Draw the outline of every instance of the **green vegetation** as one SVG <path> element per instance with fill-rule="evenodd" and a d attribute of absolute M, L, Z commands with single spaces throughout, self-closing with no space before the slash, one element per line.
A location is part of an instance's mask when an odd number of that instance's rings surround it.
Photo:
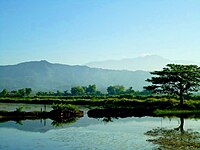
<path fill-rule="evenodd" d="M 176 96 L 162 95 L 146 95 L 142 93 L 136 92 L 133 94 L 105 95 L 97 96 L 99 95 L 86 95 L 74 96 L 70 95 L 66 90 L 65 93 L 68 93 L 68 96 L 59 96 L 63 94 L 64 93 L 60 91 L 56 91 L 56 93 L 52 92 L 47 92 L 52 94 L 54 96 L 25 96 L 21 97 L 17 96 L 17 97 L 12 95 L 12 93 L 8 92 L 7 96 L 0 97 L 0 102 L 13 103 L 18 103 L 41 104 L 54 104 L 53 107 L 56 108 L 63 107 L 67 107 L 65 106 L 61 106 L 66 104 L 79 105 L 83 105 L 91 107 L 106 108 L 137 108 L 143 110 L 155 111 L 155 114 L 160 113 L 160 114 L 169 113 L 175 113 L 175 112 L 188 110 L 191 112 L 195 112 L 195 111 L 200 109 L 200 96 L 195 95 L 195 96 L 189 95 L 182 108 L 179 105 L 179 101 Z M 89 85 L 89 86 L 85 88 L 85 89 L 89 88 L 87 93 L 94 93 L 95 89 L 95 86 Z M 132 88 L 128 88 L 127 90 L 124 90 L 124 93 L 128 93 L 125 91 L 133 92 Z M 168 112 L 164 110 L 173 110 L 173 112 Z M 120 86 L 111 86 L 115 88 Z M 5 89 L 1 92 L 5 93 Z M 158 110 L 162 110 L 162 112 L 158 112 Z"/>
<path fill-rule="evenodd" d="M 173 117 L 176 116 L 176 117 L 180 116 L 189 117 L 196 118 L 198 117 L 199 119 L 200 115 L 200 110 L 187 110 L 175 109 L 165 110 L 167 109 L 162 110 L 158 109 L 154 111 L 153 112 L 154 116 L 167 117 L 165 116 L 169 117 Z"/>
<path fill-rule="evenodd" d="M 59 121 L 53 120 L 53 122 L 51 124 L 52 126 L 57 127 L 63 127 L 61 126 L 72 124 L 77 121 L 77 118 L 70 118 L 65 120 Z"/>
<path fill-rule="evenodd" d="M 52 107 L 54 110 L 76 110 L 79 109 L 75 106 L 70 104 L 64 104 L 60 103 L 62 104 L 53 104 Z"/>
<path fill-rule="evenodd" d="M 55 93 L 51 91 L 47 92 L 40 91 L 35 94 L 38 96 L 81 96 L 90 95 L 95 96 L 104 95 L 101 92 L 96 90 L 96 86 L 95 84 L 93 85 L 83 86 L 79 86 L 71 87 L 70 92 L 67 90 L 64 91 L 64 92 L 57 90 L 57 92 Z"/>
<path fill-rule="evenodd" d="M 158 145 L 160 147 L 157 149 L 175 150 L 180 149 L 200 149 L 200 140 L 199 142 L 200 134 L 197 132 L 188 131 L 184 131 L 182 130 L 181 132 L 176 129 L 171 129 L 159 128 L 155 128 L 157 129 L 153 129 L 145 133 L 145 135 L 147 135 L 154 138 L 152 139 L 153 138 L 146 140 L 153 143 L 154 144 Z"/>
<path fill-rule="evenodd" d="M 119 95 L 124 93 L 125 89 L 125 87 L 123 86 L 109 86 L 107 89 L 108 95 Z"/>
<path fill-rule="evenodd" d="M 21 107 L 16 108 L 16 111 L 10 111 L 0 110 L 0 122 L 10 121 L 11 120 L 19 122 L 22 120 L 31 119 L 31 120 L 40 119 L 45 119 L 49 118 L 53 120 L 52 125 L 57 126 L 61 126 L 65 124 L 69 124 L 74 122 L 79 118 L 83 116 L 83 111 L 78 110 L 77 107 L 69 104 L 53 104 L 52 107 L 54 109 L 49 112 L 45 111 L 32 111 L 30 112 L 22 111 L 23 107 L 19 106 Z"/>
<path fill-rule="evenodd" d="M 40 104 L 54 104 L 52 103 L 58 104 L 63 103 L 63 104 L 84 105 L 97 106 L 114 108 L 119 107 L 142 107 L 147 108 L 149 107 L 155 110 L 158 109 L 180 109 L 179 102 L 180 101 L 174 98 L 160 97 L 141 97 L 125 95 L 126 96 L 120 95 L 122 96 L 97 96 L 99 97 L 91 96 L 71 96 L 65 97 L 61 96 L 59 97 L 55 96 L 47 97 L 43 96 L 23 97 L 24 98 L 16 97 L 2 97 L 0 98 L 0 102 L 15 103 L 19 103 Z M 195 110 L 200 109 L 200 99 L 198 100 L 186 100 L 183 108 L 186 110 Z"/>
<path fill-rule="evenodd" d="M 16 108 L 16 112 L 22 112 L 23 106 L 19 106 L 21 107 Z"/>
<path fill-rule="evenodd" d="M 76 86 L 78 87 L 72 87 L 71 90 L 71 94 L 74 95 L 84 95 L 85 94 L 85 90 L 84 87 Z"/>
<path fill-rule="evenodd" d="M 121 85 L 116 85 L 114 86 L 109 86 L 107 89 L 108 96 L 109 95 L 130 95 L 130 96 L 132 95 L 136 95 L 136 93 L 133 89 L 133 87 L 129 87 L 128 89 L 125 89 L 125 87 Z"/>
<path fill-rule="evenodd" d="M 81 97 L 90 96 L 117 96 L 122 96 L 122 97 L 126 95 L 131 96 L 145 96 L 153 94 L 149 91 L 143 90 L 145 91 L 134 91 L 132 86 L 126 89 L 124 86 L 120 85 L 114 85 L 107 87 L 107 93 L 102 93 L 102 92 L 97 90 L 95 83 L 94 85 L 83 86 L 79 86 L 71 87 L 70 93 L 68 90 L 63 91 L 57 90 L 56 92 L 52 91 L 39 91 L 33 94 L 31 88 L 26 88 L 15 90 L 9 92 L 7 89 L 3 89 L 0 93 L 0 97 L 29 97 L 30 95 L 33 96 L 50 96 L 57 97 L 68 96 L 66 97 L 75 96 Z"/>
<path fill-rule="evenodd" d="M 150 73 L 158 76 L 154 77 L 150 78 L 152 79 L 147 79 L 147 81 L 152 83 L 152 85 L 150 86 L 144 87 L 148 90 L 151 90 L 157 93 L 163 93 L 175 95 L 178 95 L 180 100 L 180 105 L 183 106 L 184 98 L 184 96 L 190 94 L 190 92 L 197 92 L 200 86 L 200 67 L 199 67 L 196 65 L 182 65 L 172 64 L 168 64 L 166 68 L 162 68 L 164 69 L 161 71 L 155 71 Z"/>
<path fill-rule="evenodd" d="M 26 97 L 30 96 L 30 95 L 32 91 L 32 89 L 30 88 L 21 88 L 23 89 L 14 90 L 10 92 L 6 89 L 3 89 L 1 93 L 0 91 L 0 97 L 25 97 L 26 95 Z"/>
<path fill-rule="evenodd" d="M 7 89 L 3 89 L 1 93 L 0 94 L 1 97 L 5 97 L 9 95 L 9 93 Z"/>

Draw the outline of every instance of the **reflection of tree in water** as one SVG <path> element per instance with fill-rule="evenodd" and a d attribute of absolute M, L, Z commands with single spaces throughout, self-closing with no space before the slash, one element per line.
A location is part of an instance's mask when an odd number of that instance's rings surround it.
<path fill-rule="evenodd" d="M 56 119 L 52 120 L 52 121 L 51 125 L 55 127 L 59 127 L 64 125 L 68 125 L 76 122 L 78 118 L 76 117 L 70 117 L 72 118 L 62 119 Z M 15 124 L 22 125 L 23 125 L 22 121 L 24 121 L 27 119 L 17 119 L 11 121 L 14 121 L 17 123 Z M 40 123 L 44 125 L 45 127 L 46 125 L 46 119 L 41 119 L 40 118 Z M 0 123 L 2 123 L 10 121 L 12 120 L 10 120 L 6 119 L 7 120 L 1 120 L 0 118 Z M 35 120 L 39 120 L 39 119 L 32 119 Z"/>
<path fill-rule="evenodd" d="M 22 120 L 15 120 L 16 124 L 23 125 Z"/>
<path fill-rule="evenodd" d="M 184 127 L 183 129 L 184 125 L 184 118 L 182 117 L 180 117 L 180 123 L 179 127 L 178 127 L 173 130 L 179 131 L 179 129 L 181 133 L 184 133 Z"/>
<path fill-rule="evenodd" d="M 183 127 L 184 125 L 184 118 L 182 117 L 180 117 L 180 123 L 179 127 L 172 129 L 160 128 L 156 128 L 149 131 L 144 134 L 152 137 L 154 137 L 153 138 L 146 140 L 153 143 L 159 145 L 159 149 L 175 150 L 180 149 L 199 149 L 200 147 L 200 133 L 198 132 L 194 132 L 190 130 L 185 131 Z"/>
<path fill-rule="evenodd" d="M 108 117 L 103 117 L 102 121 L 105 123 L 113 122 L 115 120 L 113 119 L 118 119 L 118 117 L 114 117 L 106 116 Z"/>
<path fill-rule="evenodd" d="M 68 118 L 70 119 L 60 120 L 52 120 L 54 121 L 50 124 L 53 126 L 58 127 L 65 125 L 68 125 L 76 122 L 77 120 L 77 118 Z"/>
<path fill-rule="evenodd" d="M 112 117 L 104 117 L 102 121 L 106 123 L 111 122 L 113 122 Z"/>
<path fill-rule="evenodd" d="M 23 120 L 40 120 L 41 124 L 43 119 L 44 119 L 44 126 L 46 125 L 46 121 L 45 119 L 49 118 L 49 119 L 53 120 L 52 125 L 55 126 L 61 126 L 65 124 L 70 124 L 76 122 L 77 119 L 83 117 L 83 111 L 79 110 L 74 106 L 72 105 L 59 104 L 56 104 L 52 105 L 53 110 L 49 111 L 51 112 L 42 111 L 42 108 L 41 111 L 35 111 L 27 112 L 20 110 L 23 108 L 21 107 L 17 108 L 16 111 L 3 111 L 5 110 L 0 111 L 0 123 L 3 122 L 12 121 L 16 121 L 17 124 L 24 125 L 20 122 Z M 45 111 L 46 109 L 46 104 L 45 106 Z"/>

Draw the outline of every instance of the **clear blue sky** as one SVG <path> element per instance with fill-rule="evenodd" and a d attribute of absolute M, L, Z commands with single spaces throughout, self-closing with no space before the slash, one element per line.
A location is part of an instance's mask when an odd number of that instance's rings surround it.
<path fill-rule="evenodd" d="M 200 0 L 0 0 L 0 65 L 9 64 L 14 64 L 25 61 L 36 60 L 49 60 L 47 61 L 68 64 L 83 64 L 92 61 L 111 59 L 133 58 L 139 56 L 149 54 L 156 54 L 174 60 L 185 60 L 200 61 Z"/>

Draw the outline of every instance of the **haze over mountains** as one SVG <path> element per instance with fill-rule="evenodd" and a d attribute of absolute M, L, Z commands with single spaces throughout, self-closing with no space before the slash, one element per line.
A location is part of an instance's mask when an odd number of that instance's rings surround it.
<path fill-rule="evenodd" d="M 168 64 L 170 63 L 181 64 L 195 64 L 200 65 L 200 63 L 198 62 L 194 62 L 182 60 L 172 60 L 156 55 L 148 55 L 146 56 L 133 58 L 129 58 L 118 60 L 110 60 L 102 61 L 90 62 L 84 65 L 86 65 L 90 67 L 101 68 L 105 69 L 122 70 L 128 70 L 132 71 L 139 70 L 149 71 L 160 70 Z"/>
<path fill-rule="evenodd" d="M 42 90 L 70 90 L 71 87 L 76 86 L 87 86 L 90 84 L 96 84 L 98 90 L 105 91 L 108 86 L 113 85 L 123 85 L 126 87 L 132 86 L 134 90 L 142 90 L 144 85 L 146 84 L 145 80 L 150 77 L 149 72 L 143 71 L 121 71 L 111 70 L 92 68 L 85 66 L 77 66 L 79 65 L 74 66 L 59 64 L 53 64 L 46 61 L 34 61 L 30 62 L 26 62 L 15 65 L 0 66 L 0 90 L 5 89 L 12 90 L 21 88 L 30 87 L 35 91 Z"/>
<path fill-rule="evenodd" d="M 34 91 L 43 90 L 70 90 L 71 87 L 76 86 L 87 86 L 90 84 L 96 84 L 98 90 L 105 92 L 108 86 L 113 85 L 122 85 L 127 88 L 132 86 L 134 90 L 143 90 L 144 85 L 148 84 L 145 80 L 151 76 L 149 71 L 158 70 L 162 69 L 165 65 L 169 63 L 190 64 L 195 64 L 199 65 L 200 63 L 185 61 L 172 61 L 168 59 L 156 55 L 147 56 L 134 58 L 130 59 L 114 60 L 103 61 L 99 62 L 93 62 L 86 64 L 89 66 L 81 66 L 77 65 L 73 66 L 72 65 L 56 64 L 50 63 L 44 60 L 42 61 L 34 61 L 21 63 L 16 65 L 12 65 L 0 66 L 0 90 L 5 89 L 12 90 L 22 88 L 31 87 Z"/>

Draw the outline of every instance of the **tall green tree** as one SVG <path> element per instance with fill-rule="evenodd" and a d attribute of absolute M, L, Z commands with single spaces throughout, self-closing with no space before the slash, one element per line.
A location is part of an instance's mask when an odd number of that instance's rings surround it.
<path fill-rule="evenodd" d="M 135 94 L 135 90 L 134 92 L 133 87 L 129 87 L 125 92 L 127 94 Z"/>
<path fill-rule="evenodd" d="M 200 67 L 199 67 L 196 65 L 183 65 L 173 64 L 169 64 L 163 69 L 164 70 L 151 72 L 152 75 L 157 75 L 145 81 L 147 81 L 152 83 L 152 85 L 144 87 L 145 89 L 153 91 L 159 93 L 165 93 L 178 95 L 180 99 L 180 105 L 183 106 L 184 100 L 184 96 L 192 92 L 196 92 L 199 90 L 200 84 Z"/>
<path fill-rule="evenodd" d="M 71 94 L 67 91 L 69 90 L 65 90 L 63 94 L 65 95 L 63 96 L 69 96 Z"/>
<path fill-rule="evenodd" d="M 84 87 L 78 86 L 74 87 L 72 87 L 71 90 L 71 94 L 76 96 L 79 95 L 84 95 L 85 94 L 85 90 Z"/>
<path fill-rule="evenodd" d="M 57 96 L 62 96 L 63 94 L 60 90 L 56 90 L 58 91 L 54 94 Z"/>
<path fill-rule="evenodd" d="M 31 94 L 32 90 L 31 88 L 25 88 L 25 92 L 26 96 L 29 96 Z"/>
<path fill-rule="evenodd" d="M 90 86 L 86 87 L 85 92 L 86 94 L 93 95 L 96 93 L 96 85 L 95 84 L 93 85 L 88 85 Z"/>
<path fill-rule="evenodd" d="M 14 97 L 18 97 L 19 95 L 18 90 L 12 90 L 10 93 L 11 96 Z"/>
<path fill-rule="evenodd" d="M 4 97 L 9 95 L 9 93 L 7 89 L 3 89 L 1 93 L 0 92 L 0 96 Z"/>
<path fill-rule="evenodd" d="M 24 89 L 20 89 L 19 88 L 18 93 L 20 97 L 24 97 L 26 94 L 26 90 L 23 88 Z"/>
<path fill-rule="evenodd" d="M 115 86 L 109 86 L 107 89 L 108 95 L 117 95 L 124 94 L 125 90 L 125 88 L 126 87 L 117 85 Z"/>
<path fill-rule="evenodd" d="M 44 96 L 54 96 L 56 94 L 52 91 L 47 91 L 49 92 L 44 92 Z"/>

